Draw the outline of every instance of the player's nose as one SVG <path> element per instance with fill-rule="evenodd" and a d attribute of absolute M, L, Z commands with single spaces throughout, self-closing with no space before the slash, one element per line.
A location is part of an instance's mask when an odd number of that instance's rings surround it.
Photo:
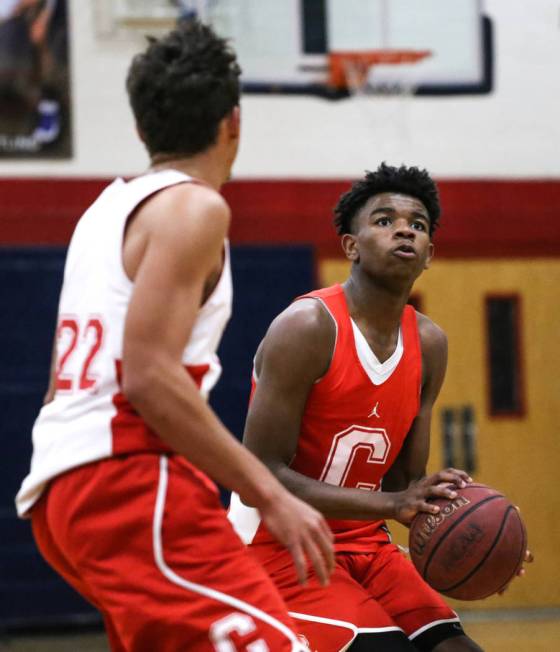
<path fill-rule="evenodd" d="M 414 230 L 408 220 L 402 219 L 398 219 L 394 224 L 394 238 L 404 238 L 414 240 L 416 234 Z"/>

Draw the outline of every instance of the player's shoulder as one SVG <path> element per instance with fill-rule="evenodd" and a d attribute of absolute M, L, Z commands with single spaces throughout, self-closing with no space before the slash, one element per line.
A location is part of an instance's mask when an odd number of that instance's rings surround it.
<path fill-rule="evenodd" d="M 271 324 L 259 348 L 257 363 L 262 355 L 275 360 L 290 361 L 294 368 L 303 365 L 309 373 L 315 377 L 322 375 L 330 360 L 336 337 L 336 328 L 330 317 L 319 301 L 311 298 L 303 298 L 295 301 L 277 316 Z"/>
<path fill-rule="evenodd" d="M 192 182 L 190 183 L 181 183 L 170 186 L 155 196 L 156 202 L 159 197 L 160 204 L 164 204 L 171 210 L 172 214 L 188 215 L 193 219 L 199 218 L 204 219 L 208 217 L 221 218 L 228 222 L 231 214 L 228 204 L 218 191 L 205 184 Z"/>
<path fill-rule="evenodd" d="M 228 215 L 230 214 L 229 206 L 221 194 L 215 189 L 205 183 L 195 181 L 188 183 L 181 183 L 170 187 L 169 190 L 174 193 L 174 199 L 179 202 L 184 202 L 186 201 L 200 205 L 208 209 L 222 212 Z"/>
<path fill-rule="evenodd" d="M 447 336 L 441 327 L 428 317 L 422 313 L 416 311 L 416 315 L 421 346 L 423 353 L 438 352 L 446 352 L 447 348 Z"/>
<path fill-rule="evenodd" d="M 143 218 L 149 226 L 150 232 L 159 234 L 163 237 L 196 241 L 201 246 L 214 239 L 221 240 L 226 236 L 231 217 L 229 206 L 221 195 L 211 187 L 197 183 L 181 183 L 165 188 L 147 200 L 140 210 Z"/>
<path fill-rule="evenodd" d="M 336 337 L 336 330 L 325 310 L 316 299 L 306 297 L 296 300 L 291 304 L 274 319 L 259 347 L 255 359 L 255 370 L 260 379 L 262 373 L 264 378 L 275 377 L 291 378 L 291 382 L 313 383 L 325 374 L 329 366 Z"/>
<path fill-rule="evenodd" d="M 335 327 L 333 320 L 320 300 L 306 296 L 296 300 L 292 303 L 274 319 L 269 330 L 274 332 L 279 330 L 287 332 L 300 337 L 318 338 L 327 337 L 334 331 Z"/>

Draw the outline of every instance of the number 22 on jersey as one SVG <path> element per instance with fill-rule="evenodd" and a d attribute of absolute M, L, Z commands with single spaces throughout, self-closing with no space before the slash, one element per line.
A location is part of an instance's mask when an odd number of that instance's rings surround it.
<path fill-rule="evenodd" d="M 61 315 L 57 328 L 57 351 L 56 390 L 67 393 L 72 393 L 78 390 L 91 390 L 95 388 L 97 379 L 92 370 L 96 358 L 102 348 L 104 341 L 104 327 L 100 315 L 89 316 L 82 324 L 77 317 L 68 315 Z"/>

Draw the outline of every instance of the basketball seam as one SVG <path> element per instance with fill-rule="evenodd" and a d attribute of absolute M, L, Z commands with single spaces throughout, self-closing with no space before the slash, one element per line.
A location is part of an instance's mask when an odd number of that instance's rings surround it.
<path fill-rule="evenodd" d="M 523 538 L 523 544 L 518 560 L 516 564 L 516 569 L 515 573 L 517 573 L 523 562 L 523 561 L 527 547 L 527 539 L 526 530 L 523 522 L 520 517 L 518 520 L 522 532 Z M 511 581 L 510 577 L 498 591 L 501 591 Z M 512 510 L 516 508 L 511 507 Z"/>
<path fill-rule="evenodd" d="M 439 589 L 441 592 L 450 591 L 465 583 L 467 581 L 479 570 L 493 550 L 496 543 L 499 539 L 505 526 L 508 515 L 514 508 L 510 505 L 506 511 L 497 534 L 484 556 L 471 572 L 466 575 L 461 581 L 449 587 L 443 589 Z"/>
<path fill-rule="evenodd" d="M 455 528 L 458 525 L 472 512 L 476 510 L 480 506 L 492 500 L 505 497 L 502 495 L 495 495 L 484 499 L 474 505 L 467 511 L 443 534 L 430 553 L 424 567 L 422 575 L 423 579 L 427 580 L 427 575 L 428 569 L 433 557 L 441 545 Z"/>

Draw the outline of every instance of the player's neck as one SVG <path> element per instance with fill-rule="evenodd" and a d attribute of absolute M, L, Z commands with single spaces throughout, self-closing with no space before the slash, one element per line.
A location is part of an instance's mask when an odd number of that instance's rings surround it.
<path fill-rule="evenodd" d="M 366 321 L 375 326 L 376 330 L 389 334 L 395 332 L 399 327 L 403 311 L 407 301 L 409 292 L 399 292 L 374 282 L 368 282 L 362 278 L 358 279 L 351 275 L 343 285 L 350 313 L 353 318 Z"/>
<path fill-rule="evenodd" d="M 212 152 L 207 152 L 190 157 L 182 157 L 178 155 L 170 154 L 156 154 L 152 157 L 150 171 L 159 171 L 169 169 L 176 170 L 199 180 L 203 181 L 218 191 L 224 183 L 228 180 L 230 172 L 230 167 L 224 159 L 217 156 Z"/>

